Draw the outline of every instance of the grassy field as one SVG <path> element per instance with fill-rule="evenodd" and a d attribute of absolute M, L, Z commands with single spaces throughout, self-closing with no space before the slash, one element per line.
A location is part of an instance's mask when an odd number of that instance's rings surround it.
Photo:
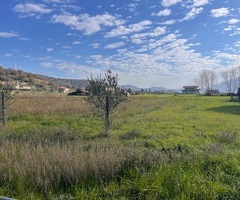
<path fill-rule="evenodd" d="M 165 95 L 144 95 L 130 96 L 127 102 L 121 104 L 112 116 L 111 138 L 102 137 L 105 131 L 101 119 L 92 113 L 92 107 L 84 102 L 84 97 L 72 97 L 49 94 L 29 94 L 19 94 L 9 111 L 8 124 L 6 128 L 0 127 L 0 196 L 6 196 L 21 199 L 73 200 L 82 199 L 188 199 L 240 199 L 240 104 L 236 102 L 229 102 L 229 97 L 219 96 Z"/>

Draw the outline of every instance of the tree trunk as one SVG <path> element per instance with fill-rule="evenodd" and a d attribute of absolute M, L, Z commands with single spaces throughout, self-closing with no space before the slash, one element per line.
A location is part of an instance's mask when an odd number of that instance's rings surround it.
<path fill-rule="evenodd" d="M 5 100 L 5 96 L 3 91 L 1 94 L 1 102 L 2 116 L 2 122 L 4 127 L 6 124 L 6 119 L 7 121 L 6 117 L 6 113 Z"/>
<path fill-rule="evenodd" d="M 231 93 L 230 97 L 230 101 L 233 101 L 234 100 L 233 95 L 233 93 Z"/>
<path fill-rule="evenodd" d="M 109 97 L 110 96 L 106 95 L 106 103 L 105 107 L 106 105 L 105 110 L 105 124 L 106 136 L 109 137 L 110 135 L 110 119 L 109 121 L 110 113 L 110 108 Z"/>

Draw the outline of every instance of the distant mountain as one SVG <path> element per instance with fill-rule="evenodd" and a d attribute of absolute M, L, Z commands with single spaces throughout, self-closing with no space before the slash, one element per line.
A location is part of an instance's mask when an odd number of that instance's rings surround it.
<path fill-rule="evenodd" d="M 176 91 L 180 91 L 178 90 L 182 91 L 179 89 L 167 89 L 163 87 L 155 87 L 145 88 L 141 88 L 131 85 L 122 85 L 121 87 L 123 88 L 130 89 L 135 92 L 138 92 L 144 90 L 142 91 L 154 93 L 157 92 L 165 92 L 169 93 L 167 92 L 174 93 Z"/>
<path fill-rule="evenodd" d="M 165 91 L 168 89 L 161 87 L 153 87 L 149 88 L 146 88 L 152 92 Z"/>
<path fill-rule="evenodd" d="M 226 84 L 223 82 L 216 84 L 212 87 L 215 89 L 217 89 L 222 93 L 228 92 L 227 91 Z"/>
<path fill-rule="evenodd" d="M 129 85 L 120 85 L 120 87 L 127 89 L 131 89 L 133 91 L 141 91 L 141 88 L 135 87 L 137 86 Z"/>

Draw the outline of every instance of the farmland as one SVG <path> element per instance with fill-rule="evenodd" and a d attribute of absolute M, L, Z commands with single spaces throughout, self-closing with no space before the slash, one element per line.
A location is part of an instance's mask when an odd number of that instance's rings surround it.
<path fill-rule="evenodd" d="M 229 97 L 224 96 L 166 95 L 150 95 L 152 94 L 130 96 L 127 102 L 120 105 L 112 115 L 111 138 L 103 137 L 104 131 L 102 120 L 92 112 L 92 107 L 85 102 L 84 97 L 61 96 L 50 93 L 43 94 L 33 93 L 25 93 L 17 95 L 10 109 L 7 127 L 1 127 L 0 144 L 0 196 L 6 196 L 21 199 L 50 199 L 54 200 L 73 199 L 239 199 L 240 193 L 240 124 L 240 105 L 236 102 L 229 102 Z"/>

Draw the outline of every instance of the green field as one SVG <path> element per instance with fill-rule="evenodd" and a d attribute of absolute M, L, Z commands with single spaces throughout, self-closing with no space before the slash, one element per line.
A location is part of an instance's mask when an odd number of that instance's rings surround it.
<path fill-rule="evenodd" d="M 180 199 L 184 200 L 191 199 L 240 199 L 240 104 L 236 102 L 230 102 L 229 97 L 223 96 L 164 95 L 142 95 L 130 96 L 112 115 L 111 138 L 104 137 L 104 128 L 102 120 L 92 113 L 92 107 L 85 102 L 83 97 L 76 97 L 29 93 L 18 95 L 8 112 L 9 116 L 7 127 L 0 127 L 0 196 L 6 196 L 18 199 L 49 199 L 53 200 L 96 199 Z"/>

